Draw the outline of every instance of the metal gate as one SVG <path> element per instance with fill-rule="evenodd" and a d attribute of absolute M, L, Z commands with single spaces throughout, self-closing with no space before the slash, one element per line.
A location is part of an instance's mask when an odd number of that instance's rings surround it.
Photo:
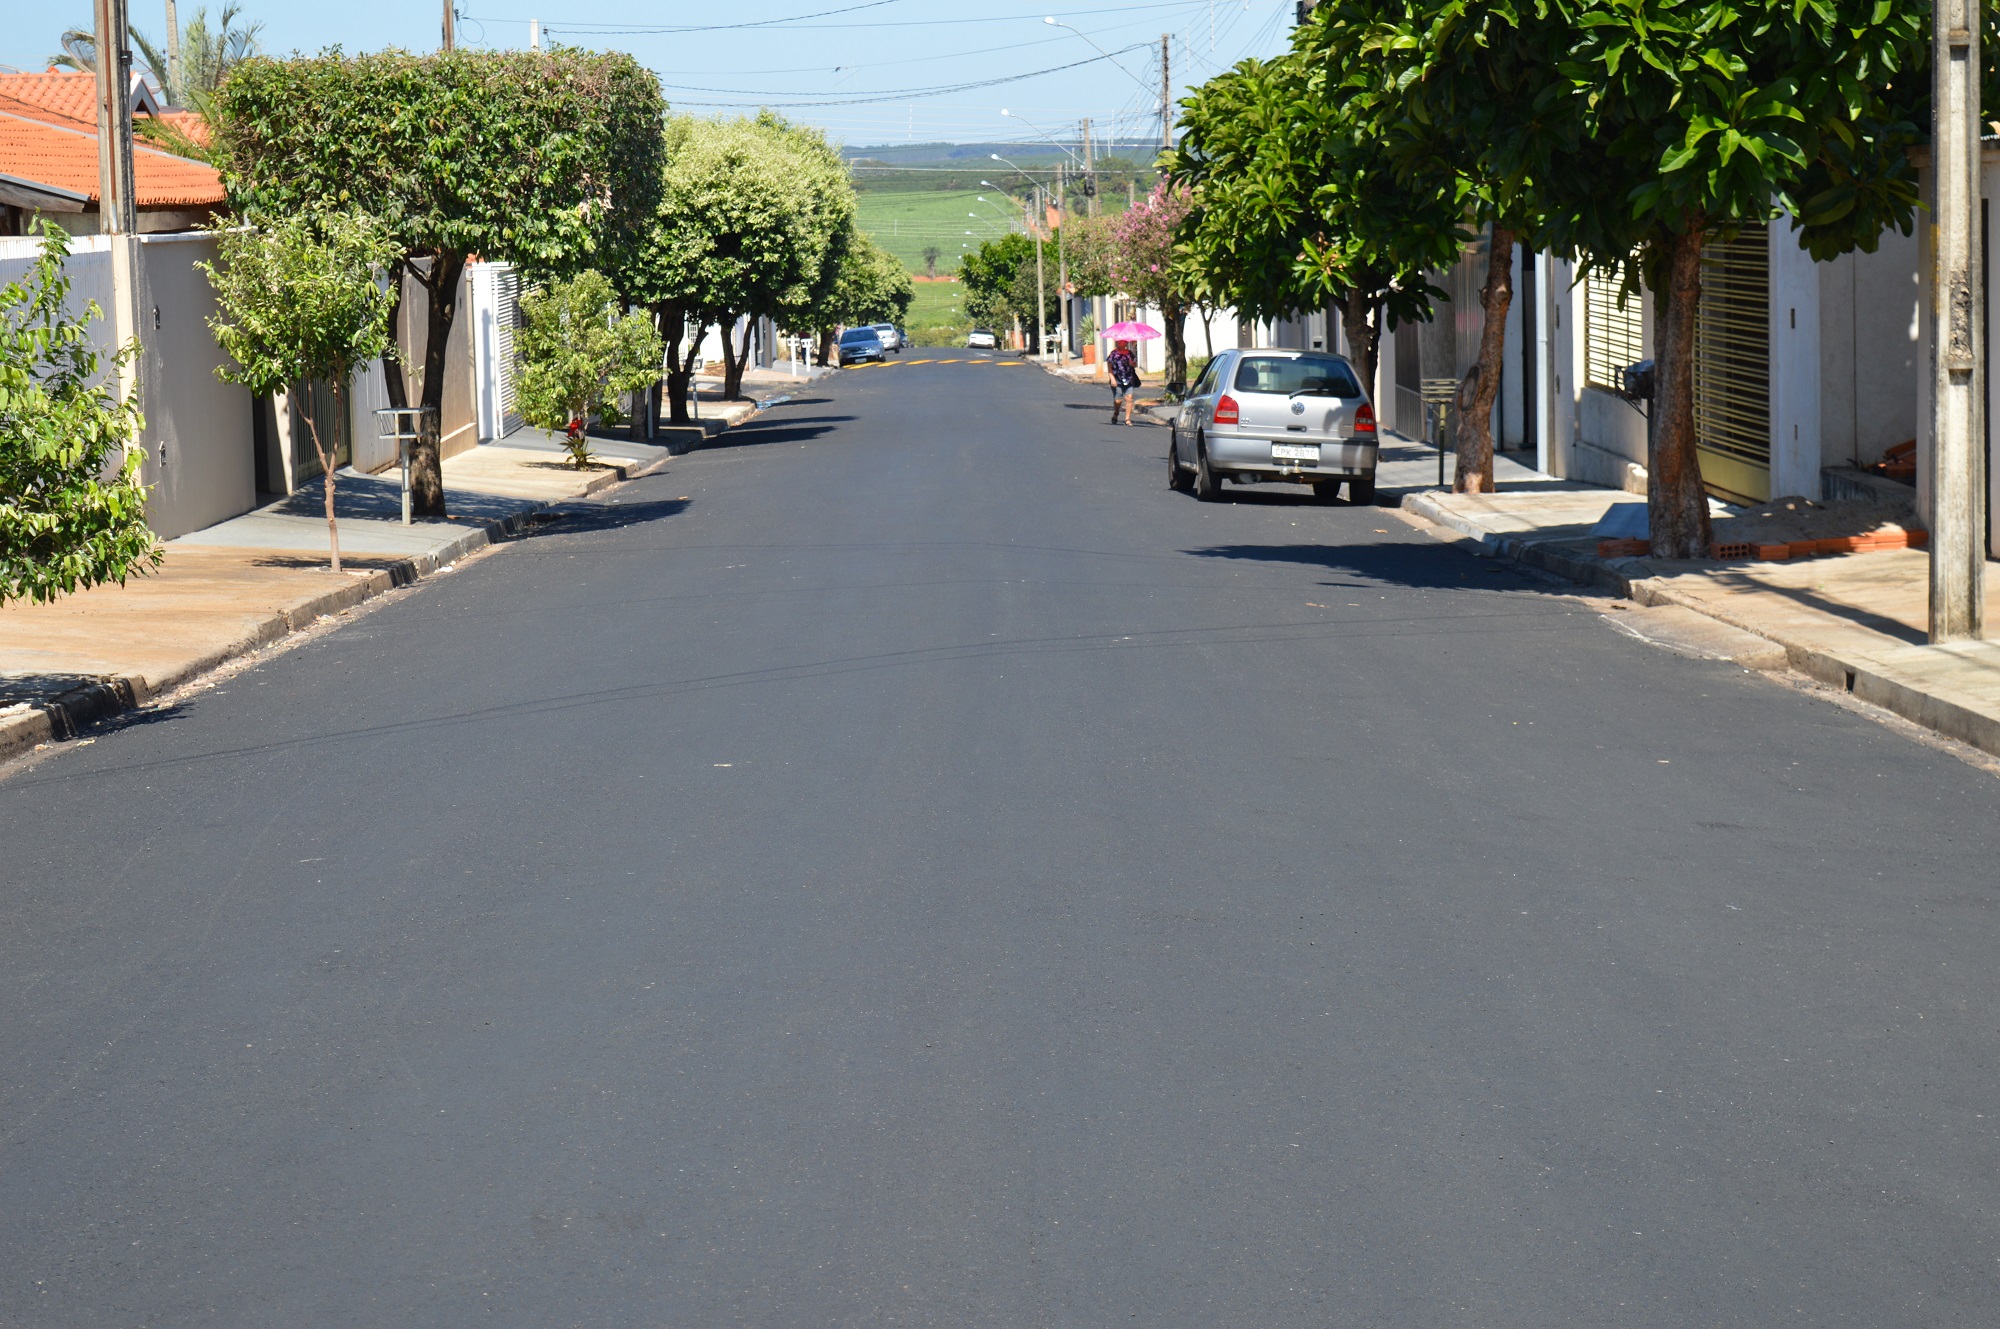
<path fill-rule="evenodd" d="M 1762 502 L 1770 498 L 1769 347 L 1769 239 L 1766 225 L 1746 225 L 1735 239 L 1706 245 L 1702 261 L 1702 288 L 1697 313 L 1694 358 L 1694 414 L 1701 470 L 1708 491 L 1723 500 Z"/>

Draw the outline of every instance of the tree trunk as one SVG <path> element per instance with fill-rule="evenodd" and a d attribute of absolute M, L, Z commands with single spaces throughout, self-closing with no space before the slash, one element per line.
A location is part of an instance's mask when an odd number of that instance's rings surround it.
<path fill-rule="evenodd" d="M 1185 309 L 1176 303 L 1162 306 L 1161 312 L 1165 335 L 1167 352 L 1165 370 L 1167 392 L 1174 398 L 1183 397 L 1187 386 L 1187 375 L 1184 320 Z"/>
<path fill-rule="evenodd" d="M 1492 415 L 1502 376 L 1502 359 L 1505 348 L 1505 321 L 1513 294 L 1512 267 L 1514 240 L 1512 232 L 1497 226 L 1492 230 L 1487 273 L 1481 299 L 1483 320 L 1478 361 L 1460 388 L 1454 492 L 1466 493 L 1493 492 L 1494 441 Z"/>
<path fill-rule="evenodd" d="M 1212 334 L 1212 319 L 1214 311 L 1212 307 L 1205 304 L 1199 307 L 1203 329 L 1206 354 L 1208 360 L 1212 361 L 1214 357 Z"/>
<path fill-rule="evenodd" d="M 656 325 L 665 344 L 667 353 L 665 383 L 669 421 L 675 425 L 691 424 L 689 405 L 694 355 L 698 351 L 705 328 L 704 324 L 691 325 L 685 305 L 677 301 L 663 301 L 654 306 Z"/>
<path fill-rule="evenodd" d="M 725 400 L 734 401 L 742 398 L 742 380 L 754 335 L 755 319 L 745 320 L 740 354 L 734 347 L 731 329 L 735 320 L 733 316 L 725 314 L 721 321 L 721 339 L 725 363 L 723 394 Z"/>
<path fill-rule="evenodd" d="M 829 364 L 833 355 L 836 335 L 834 329 L 830 327 L 821 330 L 818 340 L 816 365 L 823 368 Z"/>
<path fill-rule="evenodd" d="M 404 284 L 405 264 L 400 260 L 391 265 L 388 275 L 391 298 L 388 320 L 391 348 L 382 358 L 386 394 L 390 405 L 404 410 L 409 404 L 406 381 L 403 372 L 403 352 L 400 318 Z"/>
<path fill-rule="evenodd" d="M 441 408 L 446 376 L 448 338 L 457 312 L 458 286 L 467 258 L 461 252 L 443 251 L 433 255 L 429 273 L 419 276 L 428 293 L 426 331 L 418 437 L 413 449 L 411 472 L 412 508 L 414 515 L 441 518 L 447 515 L 441 468 Z"/>
<path fill-rule="evenodd" d="M 331 558 L 331 571 L 337 574 L 342 571 L 335 511 L 335 469 L 336 457 L 323 446 L 313 404 L 312 383 L 310 379 L 302 381 L 301 413 L 304 417 L 316 452 L 322 464 L 323 474 L 324 509 L 329 531 Z M 337 414 L 341 400 L 339 386 L 333 386 Z"/>
<path fill-rule="evenodd" d="M 1349 291 L 1339 306 L 1342 331 L 1362 377 L 1364 389 L 1372 399 L 1375 395 L 1379 356 L 1379 302 L 1374 291 L 1356 288 Z"/>
<path fill-rule="evenodd" d="M 1648 460 L 1648 501 L 1649 535 L 1653 555 L 1668 558 L 1700 558 L 1708 555 L 1712 534 L 1706 495 L 1700 471 L 1693 406 L 1695 325 L 1700 293 L 1700 267 L 1706 220 L 1697 216 L 1686 231 L 1668 238 L 1666 253 L 1667 286 L 1657 325 L 1655 397 L 1649 409 L 1656 414 Z"/>

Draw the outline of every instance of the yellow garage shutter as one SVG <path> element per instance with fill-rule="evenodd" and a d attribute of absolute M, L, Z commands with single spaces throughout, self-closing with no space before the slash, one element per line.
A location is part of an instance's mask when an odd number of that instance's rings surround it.
<path fill-rule="evenodd" d="M 1694 412 L 1702 474 L 1709 492 L 1727 501 L 1766 501 L 1770 496 L 1769 391 L 1769 240 L 1765 225 L 1745 226 L 1737 238 L 1704 246 L 1694 354 Z"/>

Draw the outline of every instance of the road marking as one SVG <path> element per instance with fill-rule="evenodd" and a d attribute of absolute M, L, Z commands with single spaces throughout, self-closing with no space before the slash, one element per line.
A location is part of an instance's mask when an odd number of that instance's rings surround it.
<path fill-rule="evenodd" d="M 909 364 L 914 365 L 935 363 L 935 361 L 928 359 L 919 359 L 906 362 Z"/>

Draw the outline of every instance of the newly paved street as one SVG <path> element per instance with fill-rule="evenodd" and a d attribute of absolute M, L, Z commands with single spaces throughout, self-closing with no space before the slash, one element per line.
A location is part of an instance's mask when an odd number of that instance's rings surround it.
<path fill-rule="evenodd" d="M 1999 1317 L 2000 781 L 1822 700 L 1621 636 L 1585 606 L 1414 531 L 1388 510 L 1315 506 L 1275 488 L 1208 506 L 1165 489 L 1162 429 L 1110 429 L 1102 397 L 1018 365 L 953 363 L 860 370 L 336 632 L 0 784 L 0 1326 L 677 1326 L 1976 1325 Z"/>

